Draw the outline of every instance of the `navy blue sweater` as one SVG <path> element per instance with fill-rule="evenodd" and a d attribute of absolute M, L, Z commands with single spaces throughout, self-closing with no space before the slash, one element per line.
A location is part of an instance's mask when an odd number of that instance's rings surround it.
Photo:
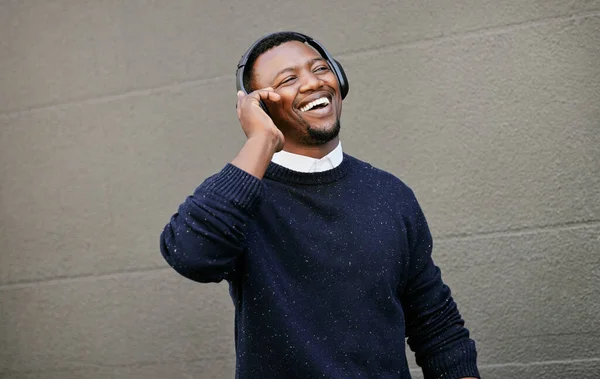
<path fill-rule="evenodd" d="M 230 164 L 203 182 L 181 205 L 161 234 L 161 251 L 166 261 L 181 275 L 200 283 L 228 281 L 235 312 L 236 379 L 350 378 L 410 378 L 405 351 L 405 337 L 426 377 L 450 379 L 479 376 L 476 364 L 476 350 L 448 288 L 441 279 L 440 271 L 431 258 L 432 240 L 424 215 L 411 189 L 394 176 L 344 153 L 343 162 L 333 170 L 317 173 L 299 173 L 271 163 L 262 181 Z"/>

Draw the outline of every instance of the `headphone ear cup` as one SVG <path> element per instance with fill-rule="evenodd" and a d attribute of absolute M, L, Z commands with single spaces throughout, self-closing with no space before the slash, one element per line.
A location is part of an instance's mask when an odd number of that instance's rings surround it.
<path fill-rule="evenodd" d="M 238 65 L 238 68 L 236 72 L 236 87 L 237 91 L 242 91 L 247 96 L 248 92 L 244 86 L 243 81 L 243 69 L 241 69 Z M 260 99 L 259 104 L 264 111 L 270 116 L 270 115 L 267 108 L 265 103 L 261 100 Z M 237 107 L 237 102 L 236 104 L 236 109 Z"/>
<path fill-rule="evenodd" d="M 342 99 L 344 99 L 349 91 L 349 84 L 344 70 L 342 66 L 337 60 L 333 59 L 333 61 L 336 67 L 336 71 L 339 73 L 338 77 Z"/>
<path fill-rule="evenodd" d="M 260 105 L 261 107 L 270 118 L 270 115 L 265 103 L 264 102 L 263 100 L 260 100 Z"/>

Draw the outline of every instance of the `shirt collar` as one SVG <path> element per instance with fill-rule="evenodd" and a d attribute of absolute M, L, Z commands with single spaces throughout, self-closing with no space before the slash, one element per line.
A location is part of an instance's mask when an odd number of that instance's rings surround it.
<path fill-rule="evenodd" d="M 317 159 L 284 151 L 283 150 L 273 155 L 272 162 L 289 169 L 293 171 L 310 173 L 327 171 L 340 165 L 343 159 L 343 154 L 341 142 L 339 142 L 337 147 L 327 155 L 321 159 Z"/>

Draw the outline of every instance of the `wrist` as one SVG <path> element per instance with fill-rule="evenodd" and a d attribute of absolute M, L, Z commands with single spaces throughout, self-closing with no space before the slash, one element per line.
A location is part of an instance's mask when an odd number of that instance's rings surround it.
<path fill-rule="evenodd" d="M 279 142 L 279 138 L 276 134 L 268 132 L 263 132 L 248 136 L 247 144 L 256 148 L 257 148 L 267 154 L 273 155 L 278 149 Z"/>
<path fill-rule="evenodd" d="M 273 136 L 266 133 L 259 134 L 250 136 L 238 154 L 231 163 L 241 169 L 260 179 L 262 179 L 275 152 L 278 145 L 277 139 Z"/>

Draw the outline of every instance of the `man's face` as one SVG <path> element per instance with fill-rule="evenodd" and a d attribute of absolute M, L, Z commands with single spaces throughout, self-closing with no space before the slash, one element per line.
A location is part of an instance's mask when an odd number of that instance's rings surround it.
<path fill-rule="evenodd" d="M 274 122 L 282 131 L 287 139 L 291 138 L 300 143 L 310 145 L 318 145 L 326 143 L 338 136 L 340 127 L 339 119 L 341 115 L 342 101 L 338 81 L 326 62 L 313 48 L 299 41 L 290 41 L 273 48 L 260 56 L 256 61 L 254 65 L 253 89 L 272 87 L 281 97 L 281 101 L 276 104 L 268 104 L 269 113 Z"/>

